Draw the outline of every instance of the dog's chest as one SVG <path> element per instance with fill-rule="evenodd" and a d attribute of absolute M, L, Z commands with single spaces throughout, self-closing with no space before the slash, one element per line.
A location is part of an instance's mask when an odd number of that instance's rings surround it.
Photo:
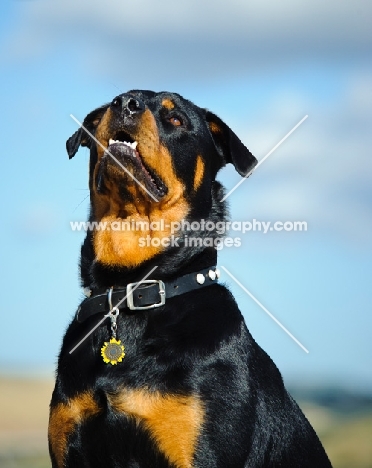
<path fill-rule="evenodd" d="M 52 409 L 51 414 L 49 431 L 51 447 L 61 467 L 68 454 L 68 446 L 72 440 L 89 441 L 93 457 L 109 445 L 112 452 L 116 452 L 120 455 L 125 446 L 125 441 L 141 434 L 142 446 L 146 448 L 146 438 L 154 453 L 158 452 L 175 467 L 186 468 L 191 467 L 204 418 L 204 405 L 196 395 L 177 395 L 151 391 L 147 389 L 136 389 L 122 388 L 112 393 L 104 393 L 97 391 L 98 395 L 90 391 L 83 392 L 70 399 L 65 403 L 59 403 Z M 138 452 L 138 445 L 133 445 L 129 453 L 135 459 L 142 457 Z M 91 444 L 91 434 L 94 434 L 95 443 Z"/>

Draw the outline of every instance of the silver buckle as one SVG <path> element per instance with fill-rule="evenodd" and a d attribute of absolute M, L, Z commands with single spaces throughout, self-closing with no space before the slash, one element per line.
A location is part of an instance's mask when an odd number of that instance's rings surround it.
<path fill-rule="evenodd" d="M 152 304 L 145 306 L 134 306 L 133 291 L 138 288 L 138 283 L 131 283 L 127 285 L 126 292 L 127 305 L 130 310 L 143 310 L 160 307 L 164 305 L 166 299 L 165 286 L 162 280 L 145 280 L 140 282 L 140 285 L 145 284 L 158 284 L 159 290 L 160 302 Z"/>

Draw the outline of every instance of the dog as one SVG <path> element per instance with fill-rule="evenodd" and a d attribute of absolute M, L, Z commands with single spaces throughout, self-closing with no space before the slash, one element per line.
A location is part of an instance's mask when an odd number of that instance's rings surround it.
<path fill-rule="evenodd" d="M 217 171 L 230 162 L 243 178 L 249 175 L 257 161 L 233 131 L 217 116 L 174 93 L 131 90 L 89 113 L 81 126 L 66 142 L 68 155 L 71 159 L 82 145 L 89 148 L 90 227 L 81 249 L 81 282 L 86 294 L 64 336 L 50 408 L 48 437 L 52 468 L 306 468 L 330 468 L 331 464 L 315 432 L 297 405 L 285 389 L 279 370 L 251 336 L 235 301 L 228 289 L 218 282 L 217 253 L 220 236 L 211 226 L 228 219 L 223 187 L 216 179 Z M 210 229 L 187 230 L 195 222 L 208 224 Z"/>

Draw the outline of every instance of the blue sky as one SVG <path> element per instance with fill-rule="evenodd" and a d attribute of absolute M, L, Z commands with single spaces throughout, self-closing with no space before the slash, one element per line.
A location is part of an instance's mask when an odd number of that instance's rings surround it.
<path fill-rule="evenodd" d="M 304 220 L 309 224 L 307 233 L 249 233 L 242 237 L 242 248 L 222 250 L 219 263 L 230 270 L 311 353 L 305 354 L 228 276 L 222 278 L 231 286 L 255 340 L 270 354 L 289 382 L 337 383 L 363 389 L 372 384 L 371 306 L 372 302 L 372 167 L 371 148 L 372 106 L 372 69 L 369 58 L 372 34 L 368 22 L 372 5 L 360 0 L 347 5 L 330 0 L 310 2 L 230 1 L 228 11 L 223 1 L 177 3 L 166 0 L 160 4 L 146 0 L 134 2 L 63 1 L 5 1 L 0 17 L 1 31 L 2 181 L 0 188 L 3 218 L 0 236 L 3 296 L 1 303 L 0 370 L 36 373 L 44 369 L 51 375 L 63 333 L 81 298 L 77 265 L 83 234 L 70 231 L 69 221 L 84 220 L 88 211 L 87 194 L 88 152 L 84 149 L 70 162 L 65 152 L 65 141 L 77 128 L 70 114 L 81 120 L 91 110 L 131 87 L 175 91 L 220 115 L 239 135 L 250 150 L 261 160 L 305 114 L 308 118 L 229 199 L 233 220 Z M 223 169 L 218 178 L 230 189 L 240 180 L 231 168 Z"/>

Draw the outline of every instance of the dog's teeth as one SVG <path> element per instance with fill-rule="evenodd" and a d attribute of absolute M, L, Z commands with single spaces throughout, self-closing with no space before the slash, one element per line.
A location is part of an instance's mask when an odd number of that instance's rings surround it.
<path fill-rule="evenodd" d="M 115 144 L 120 143 L 118 144 L 123 144 L 129 147 L 134 150 L 136 150 L 138 143 L 137 141 L 136 141 L 132 143 L 125 141 L 115 140 L 113 139 L 109 139 L 109 145 Z"/>

